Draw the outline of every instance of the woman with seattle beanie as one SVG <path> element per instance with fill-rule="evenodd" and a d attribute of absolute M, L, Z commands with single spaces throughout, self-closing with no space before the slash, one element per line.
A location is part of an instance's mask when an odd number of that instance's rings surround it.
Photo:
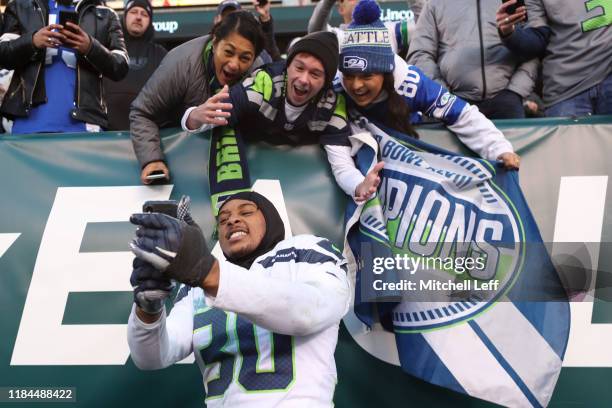
<path fill-rule="evenodd" d="M 345 91 L 350 118 L 355 119 L 360 115 L 413 137 L 419 137 L 411 124 L 418 121 L 421 114 L 442 120 L 451 131 L 455 133 L 464 144 L 485 159 L 501 161 L 507 169 L 519 169 L 519 156 L 515 154 L 510 143 L 498 129 L 474 106 L 469 104 L 426 76 L 419 68 L 410 65 L 393 53 L 386 29 L 380 18 L 380 9 L 377 3 L 371 0 L 360 0 L 353 13 L 353 21 L 346 30 L 340 46 L 339 80 L 336 89 Z M 351 155 L 351 148 L 342 146 L 325 146 L 338 185 L 357 202 L 363 202 L 374 194 L 380 181 L 378 174 L 384 165 L 381 161 L 364 177 L 356 167 Z M 364 132 L 357 125 L 352 123 L 353 133 Z"/>

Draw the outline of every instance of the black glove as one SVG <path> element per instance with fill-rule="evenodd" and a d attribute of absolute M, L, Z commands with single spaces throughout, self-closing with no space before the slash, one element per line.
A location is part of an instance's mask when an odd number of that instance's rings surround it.
<path fill-rule="evenodd" d="M 150 264 L 136 257 L 133 262 L 133 268 L 130 281 L 134 291 L 134 302 L 146 313 L 154 315 L 162 311 L 165 299 L 169 296 L 174 286 L 172 282 Z"/>
<path fill-rule="evenodd" d="M 165 277 L 172 279 L 193 287 L 201 286 L 204 279 L 210 271 L 216 259 L 212 256 L 207 247 L 205 239 L 200 229 L 195 222 L 191 221 L 190 217 L 186 217 L 190 224 L 182 220 L 158 213 L 146 213 L 142 214 L 133 214 L 129 221 L 138 226 L 136 233 L 137 238 L 131 242 L 131 249 L 137 257 L 152 264 L 156 268 L 164 273 Z"/>

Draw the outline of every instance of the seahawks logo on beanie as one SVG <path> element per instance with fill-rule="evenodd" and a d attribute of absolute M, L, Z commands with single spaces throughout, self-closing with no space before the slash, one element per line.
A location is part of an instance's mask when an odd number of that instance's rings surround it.
<path fill-rule="evenodd" d="M 346 69 L 357 69 L 363 71 L 367 68 L 367 60 L 363 58 L 356 56 L 348 55 L 343 57 L 343 68 Z"/>
<path fill-rule="evenodd" d="M 356 6 L 353 12 L 353 20 L 344 33 L 341 46 L 341 63 L 340 70 L 344 73 L 387 73 L 393 71 L 395 55 L 390 42 L 390 32 L 380 19 L 381 11 L 377 3 L 372 0 L 361 0 Z"/>

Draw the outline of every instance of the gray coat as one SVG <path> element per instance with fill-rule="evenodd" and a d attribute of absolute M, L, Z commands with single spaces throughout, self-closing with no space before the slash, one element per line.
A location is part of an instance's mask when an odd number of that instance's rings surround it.
<path fill-rule="evenodd" d="M 408 61 L 422 69 L 429 77 L 442 84 L 455 94 L 470 101 L 480 101 L 492 98 L 501 91 L 507 89 L 520 95 L 524 98 L 530 94 L 534 87 L 539 61 L 535 59 L 523 63 L 502 43 L 498 34 L 495 19 L 496 11 L 501 4 L 500 0 L 429 0 L 425 5 L 418 20 L 415 35 L 411 40 Z"/>
<path fill-rule="evenodd" d="M 187 42 L 171 50 L 162 61 L 160 65 L 147 82 L 131 106 L 130 115 L 130 130 L 133 147 L 141 167 L 153 161 L 164 161 L 164 156 L 160 142 L 159 127 L 167 124 L 178 123 L 183 113 L 188 107 L 200 105 L 210 97 L 209 79 L 202 61 L 202 53 L 209 36 L 202 36 Z"/>
<path fill-rule="evenodd" d="M 160 65 L 147 82 L 131 106 L 130 113 L 130 130 L 133 147 L 141 168 L 154 161 L 164 161 L 159 132 L 159 126 L 179 126 L 180 120 L 187 108 L 204 103 L 211 95 L 209 84 L 211 80 L 202 61 L 203 51 L 210 37 L 206 35 L 191 40 L 171 50 L 162 61 Z M 256 58 L 249 70 L 251 72 L 263 65 L 272 61 L 270 55 L 264 50 Z"/>

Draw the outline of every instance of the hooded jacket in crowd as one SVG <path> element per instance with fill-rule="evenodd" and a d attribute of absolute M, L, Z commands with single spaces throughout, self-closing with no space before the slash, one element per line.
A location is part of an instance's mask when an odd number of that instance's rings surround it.
<path fill-rule="evenodd" d="M 130 126 L 129 117 L 130 105 L 166 55 L 167 51 L 161 45 L 154 43 L 153 10 L 150 7 L 150 23 L 143 35 L 139 37 L 134 37 L 130 35 L 126 27 L 127 8 L 122 17 L 121 22 L 126 46 L 130 61 L 128 74 L 123 80 L 116 82 L 105 78 L 104 83 L 105 94 L 108 105 L 109 130 L 128 130 Z M 134 3 L 134 7 L 140 5 Z"/>

